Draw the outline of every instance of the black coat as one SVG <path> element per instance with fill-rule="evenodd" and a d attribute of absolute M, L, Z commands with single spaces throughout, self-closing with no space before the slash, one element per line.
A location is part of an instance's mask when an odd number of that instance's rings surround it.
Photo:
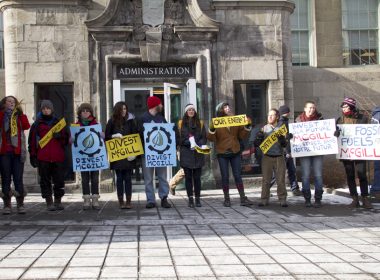
<path fill-rule="evenodd" d="M 106 141 L 112 139 L 112 135 L 115 134 L 119 133 L 123 135 L 123 136 L 131 134 L 135 134 L 138 133 L 137 125 L 136 124 L 135 119 L 129 119 L 125 121 L 121 127 L 116 127 L 116 126 L 113 122 L 111 118 L 106 125 L 105 135 L 105 139 Z M 130 161 L 126 160 L 128 159 L 125 159 L 121 160 L 110 163 L 110 168 L 119 170 L 126 169 L 133 169 L 136 165 L 136 160 Z"/>
<path fill-rule="evenodd" d="M 182 167 L 194 169 L 199 168 L 203 166 L 205 162 L 204 155 L 190 149 L 190 144 L 189 137 L 190 133 L 194 138 L 198 146 L 205 145 L 207 141 L 206 134 L 206 130 L 203 124 L 202 127 L 196 126 L 193 124 L 189 127 L 187 123 L 182 122 L 182 126 L 179 130 L 180 134 L 179 140 L 180 148 L 180 166 Z"/>

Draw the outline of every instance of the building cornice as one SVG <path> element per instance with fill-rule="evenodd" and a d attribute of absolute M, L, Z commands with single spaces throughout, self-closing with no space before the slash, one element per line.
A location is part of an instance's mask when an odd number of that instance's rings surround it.
<path fill-rule="evenodd" d="M 48 6 L 88 6 L 92 0 L 0 0 L 0 11 L 3 11 L 8 8 L 22 7 L 26 7 L 39 5 Z"/>
<path fill-rule="evenodd" d="M 215 9 L 219 9 L 242 8 L 268 8 L 273 9 L 273 8 L 289 10 L 291 12 L 293 12 L 295 5 L 292 1 L 288 0 L 258 0 L 260 1 L 254 0 L 212 0 L 212 7 Z"/>

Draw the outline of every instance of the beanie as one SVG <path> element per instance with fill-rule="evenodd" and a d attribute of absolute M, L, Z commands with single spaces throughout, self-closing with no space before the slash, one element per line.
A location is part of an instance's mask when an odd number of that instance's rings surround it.
<path fill-rule="evenodd" d="M 191 104 L 187 104 L 185 107 L 184 111 L 186 112 L 190 109 L 194 109 L 195 113 L 196 111 L 195 106 L 194 105 L 190 103 Z"/>
<path fill-rule="evenodd" d="M 93 106 L 92 108 L 91 104 L 87 103 L 83 103 L 78 107 L 77 114 L 79 117 L 81 113 L 84 109 L 87 109 L 91 114 L 93 117 Z"/>
<path fill-rule="evenodd" d="M 356 100 L 354 98 L 346 97 L 342 103 L 341 106 L 342 108 L 346 103 L 346 105 L 350 106 L 351 110 L 352 109 L 356 108 Z"/>
<path fill-rule="evenodd" d="M 156 96 L 152 96 L 148 97 L 147 101 L 147 105 L 148 109 L 151 109 L 156 107 L 161 104 L 161 99 Z"/>
<path fill-rule="evenodd" d="M 54 107 L 52 102 L 49 100 L 42 100 L 41 103 L 40 109 L 42 110 L 44 108 L 48 108 L 52 110 L 53 111 L 54 111 Z"/>
<path fill-rule="evenodd" d="M 283 105 L 279 107 L 279 113 L 280 117 L 281 115 L 289 113 L 290 111 L 289 107 L 287 105 Z"/>

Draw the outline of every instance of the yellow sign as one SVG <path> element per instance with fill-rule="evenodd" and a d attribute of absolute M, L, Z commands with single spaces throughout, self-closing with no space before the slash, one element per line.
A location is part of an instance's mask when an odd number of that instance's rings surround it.
<path fill-rule="evenodd" d="M 39 141 L 39 145 L 41 149 L 45 147 L 53 137 L 53 134 L 60 131 L 66 126 L 66 122 L 64 118 L 62 118 L 56 125 L 52 127 L 46 135 Z"/>
<path fill-rule="evenodd" d="M 235 116 L 229 116 L 225 117 L 213 118 L 212 121 L 214 125 L 215 128 L 227 127 L 238 126 L 247 125 L 248 123 L 248 119 L 246 115 L 237 115 Z"/>
<path fill-rule="evenodd" d="M 139 134 L 131 134 L 125 136 L 121 138 L 114 138 L 110 140 L 106 141 L 107 152 L 109 161 L 112 162 L 128 158 L 129 157 L 140 155 L 144 154 L 142 143 Z"/>
<path fill-rule="evenodd" d="M 286 136 L 287 132 L 287 129 L 285 124 L 283 124 L 280 128 L 276 130 L 266 138 L 260 146 L 261 151 L 265 154 L 266 154 L 271 147 L 278 141 L 278 136 Z"/>

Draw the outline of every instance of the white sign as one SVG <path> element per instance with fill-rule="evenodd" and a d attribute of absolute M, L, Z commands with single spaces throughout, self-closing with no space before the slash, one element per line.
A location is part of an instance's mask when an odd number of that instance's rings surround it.
<path fill-rule="evenodd" d="M 380 160 L 380 125 L 376 124 L 344 124 L 342 125 L 338 125 L 341 131 L 338 140 L 339 153 L 337 155 L 337 159 L 362 160 Z"/>
<path fill-rule="evenodd" d="M 333 135 L 336 129 L 335 120 L 333 119 L 327 119 L 329 120 L 324 120 L 304 122 L 294 123 L 289 124 L 289 132 L 293 134 L 293 137 L 290 142 L 291 144 L 291 153 L 293 157 L 300 157 L 321 155 L 334 154 L 338 154 L 338 149 L 337 138 Z"/>

